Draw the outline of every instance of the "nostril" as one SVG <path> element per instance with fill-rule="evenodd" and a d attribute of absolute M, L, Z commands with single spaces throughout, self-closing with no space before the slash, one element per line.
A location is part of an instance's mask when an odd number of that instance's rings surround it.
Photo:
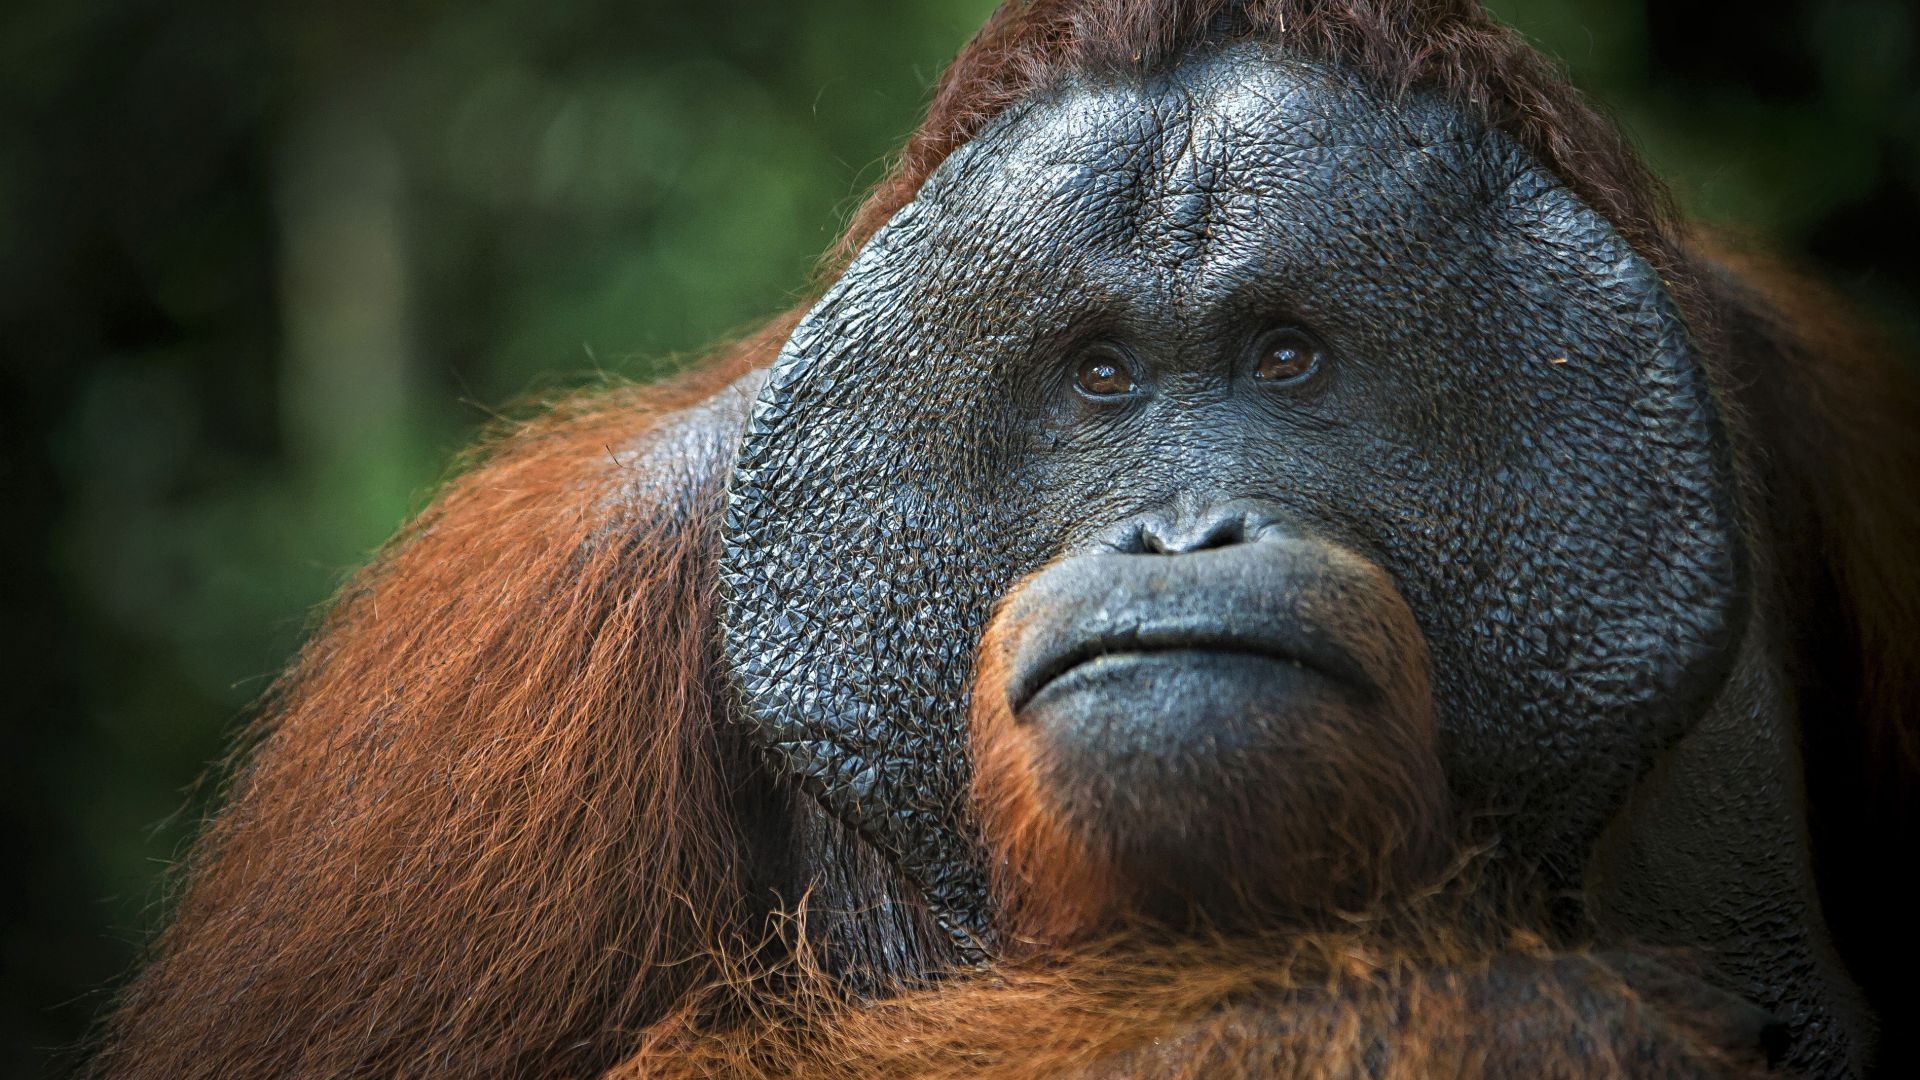
<path fill-rule="evenodd" d="M 1180 550 L 1197 551 L 1229 547 L 1243 542 L 1247 539 L 1248 531 L 1246 517 L 1241 514 L 1231 514 L 1208 523 Z"/>
<path fill-rule="evenodd" d="M 1149 554 L 1178 554 L 1229 547 L 1244 542 L 1249 534 L 1247 518 L 1243 514 L 1229 513 L 1211 517 L 1201 522 L 1177 524 L 1162 520 L 1141 523 L 1139 534 L 1139 552 Z"/>
<path fill-rule="evenodd" d="M 1171 555 L 1226 548 L 1259 540 L 1265 531 L 1274 526 L 1274 517 L 1241 501 L 1213 508 L 1205 517 L 1184 519 L 1154 514 L 1130 520 L 1107 534 L 1102 544 L 1106 550 L 1116 554 Z"/>

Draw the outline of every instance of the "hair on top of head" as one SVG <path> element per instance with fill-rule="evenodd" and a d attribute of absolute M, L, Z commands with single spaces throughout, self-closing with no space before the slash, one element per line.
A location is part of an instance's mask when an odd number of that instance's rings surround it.
<path fill-rule="evenodd" d="M 1609 117 L 1569 83 L 1561 67 L 1538 52 L 1516 31 L 1497 22 L 1476 0 L 1012 0 L 999 8 L 939 81 L 926 120 L 908 141 L 895 167 L 859 208 L 835 253 L 844 261 L 908 201 L 945 158 L 1011 105 L 1073 73 L 1148 74 L 1167 70 L 1196 52 L 1241 42 L 1271 43 L 1290 55 L 1351 70 L 1390 98 L 1414 91 L 1432 92 L 1512 137 L 1560 177 L 1572 191 L 1613 223 L 1631 245 L 1663 272 L 1674 264 L 1675 216 L 1670 198 Z"/>

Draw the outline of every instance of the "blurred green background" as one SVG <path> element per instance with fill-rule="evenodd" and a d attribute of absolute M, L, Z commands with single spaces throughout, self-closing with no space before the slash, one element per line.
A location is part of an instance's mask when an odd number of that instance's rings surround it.
<path fill-rule="evenodd" d="M 5 899 L 0 1075 L 58 1071 L 157 914 L 162 870 L 182 849 L 205 802 L 198 778 L 302 636 L 312 609 L 430 494 L 447 461 L 497 409 L 575 385 L 656 375 L 702 345 L 787 305 L 889 151 L 913 125 L 936 73 L 993 6 L 989 0 L 729 0 L 705 4 L 530 0 L 349 0 L 317 10 L 225 0 L 29 0 L 0 10 L 0 650 L 5 659 L 0 832 L 20 851 Z M 1505 0 L 1495 5 L 1611 104 L 1696 214 L 1761 234 L 1822 269 L 1911 341 L 1920 327 L 1920 16 L 1908 0 L 1768 0 L 1722 5 L 1629 0 Z"/>

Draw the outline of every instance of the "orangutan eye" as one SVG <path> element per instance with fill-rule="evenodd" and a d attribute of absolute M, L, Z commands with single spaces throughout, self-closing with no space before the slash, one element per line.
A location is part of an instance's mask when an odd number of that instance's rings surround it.
<path fill-rule="evenodd" d="M 1102 350 L 1080 360 L 1076 375 L 1076 383 L 1081 391 L 1090 397 L 1107 398 L 1129 395 L 1138 388 L 1126 360 L 1114 353 Z"/>
<path fill-rule="evenodd" d="M 1276 384 L 1298 382 L 1312 375 L 1321 365 L 1325 348 L 1313 337 L 1301 329 L 1289 328 L 1271 332 L 1261 339 L 1257 347 L 1253 373 L 1256 380 Z"/>

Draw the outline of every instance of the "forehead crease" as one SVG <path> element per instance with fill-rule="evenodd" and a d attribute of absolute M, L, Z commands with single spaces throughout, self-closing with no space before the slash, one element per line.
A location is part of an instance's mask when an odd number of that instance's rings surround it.
<path fill-rule="evenodd" d="M 1282 63 L 1238 68 L 1211 100 L 1213 115 L 1206 128 L 1217 135 L 1211 148 L 1226 179 L 1222 227 L 1262 229 L 1309 220 L 1338 228 L 1376 231 L 1410 225 L 1401 215 L 1407 206 L 1456 202 L 1476 189 L 1467 174 L 1491 174 L 1492 165 L 1458 116 L 1431 103 L 1418 100 L 1388 103 L 1326 71 Z"/>
<path fill-rule="evenodd" d="M 1481 129 L 1442 105 L 1417 98 L 1386 103 L 1337 71 L 1264 54 L 1229 53 L 1145 82 L 1077 83 L 1019 109 L 978 140 L 929 201 L 955 258 L 939 272 L 957 296 L 1027 287 L 1068 306 L 1151 310 L 1244 293 L 1253 281 L 1313 287 L 1349 263 L 1373 275 L 1423 264 L 1460 244 L 1459 225 L 1470 218 L 1499 230 L 1498 195 L 1520 165 Z"/>
<path fill-rule="evenodd" d="M 1112 248 L 1184 262 L 1200 254 L 1222 219 L 1221 200 L 1237 193 L 1284 201 L 1301 177 L 1287 167 L 1286 156 L 1325 142 L 1326 111 L 1300 86 L 1289 82 L 1276 93 L 1262 93 L 1235 78 L 1174 76 L 1145 86 L 1084 86 L 1028 115 L 1009 166 L 1016 182 L 1030 187 L 1033 203 L 1061 216 L 1086 210 L 1081 193 L 1099 190 L 1109 225 L 1102 232 Z"/>
<path fill-rule="evenodd" d="M 1072 232 L 1082 241 L 1095 240 L 1115 254 L 1135 253 L 1189 267 L 1222 232 L 1266 217 L 1285 221 L 1330 215 L 1329 200 L 1364 190 L 1376 200 L 1392 191 L 1430 190 L 1432 181 L 1462 165 L 1455 155 L 1436 156 L 1431 152 L 1462 137 L 1430 109 L 1384 107 L 1336 76 L 1290 63 L 1205 64 L 1147 86 L 1084 86 L 1024 114 L 998 167 L 998 184 L 1051 226 L 1073 222 Z M 1091 232 L 1081 219 L 1091 210 L 1103 219 Z"/>

